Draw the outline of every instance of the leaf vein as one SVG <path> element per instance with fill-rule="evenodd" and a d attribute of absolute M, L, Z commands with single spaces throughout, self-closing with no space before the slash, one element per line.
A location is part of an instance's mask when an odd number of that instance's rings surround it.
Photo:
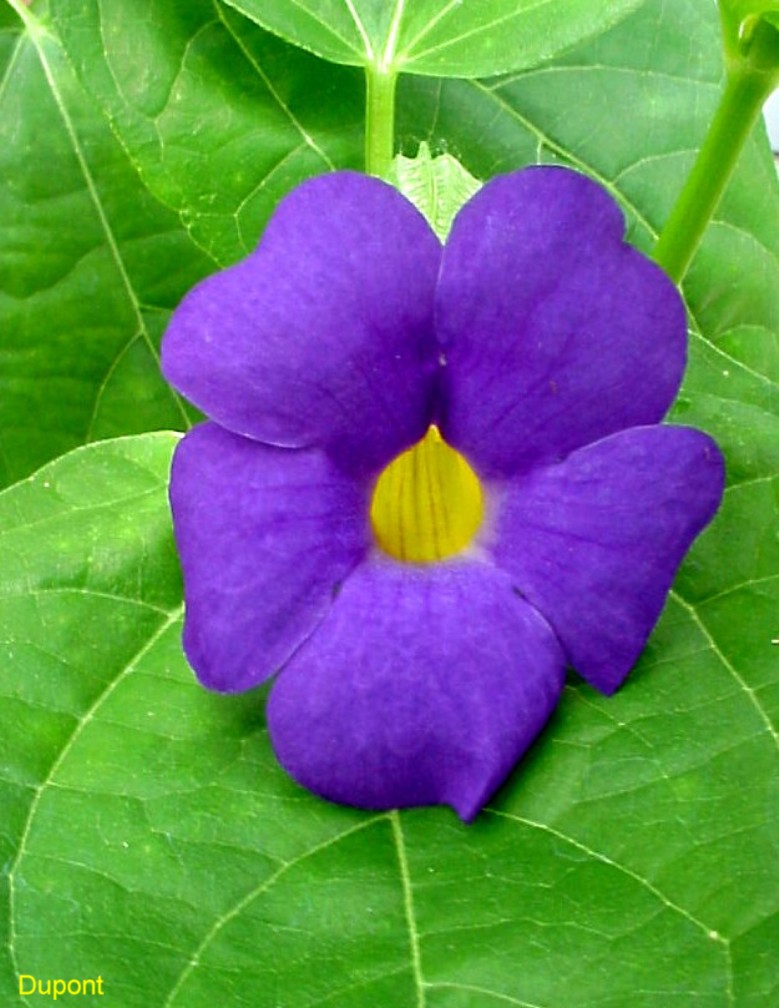
<path fill-rule="evenodd" d="M 517 1006 L 517 1008 L 547 1008 L 536 1003 L 529 1002 L 515 998 L 506 994 L 469 984 L 465 984 L 457 982 L 437 982 L 428 984 L 428 989 L 433 990 L 456 990 L 481 995 L 485 995 L 503 1003 Z"/>
<path fill-rule="evenodd" d="M 521 11 L 513 10 L 491 21 L 481 22 L 473 28 L 457 36 L 449 37 L 443 42 L 414 54 L 414 59 L 419 60 L 434 54 L 439 53 L 460 43 L 467 38 L 487 32 L 488 33 L 496 27 L 514 19 L 521 18 L 532 12 L 548 6 L 556 0 L 540 0 L 535 4 L 525 6 Z"/>
<path fill-rule="evenodd" d="M 56 586 L 58 587 L 34 588 L 27 589 L 23 591 L 5 592 L 0 589 L 0 599 L 25 598 L 31 596 L 66 595 L 75 594 L 85 595 L 91 598 L 97 598 L 131 605 L 150 610 L 166 617 L 170 616 L 170 611 L 154 604 L 140 599 L 92 589 L 72 586 Z"/>
<path fill-rule="evenodd" d="M 396 810 L 390 813 L 393 836 L 396 848 L 403 895 L 404 908 L 409 938 L 413 974 L 415 983 L 417 1000 L 417 1008 L 425 1008 L 426 1002 L 426 985 L 422 974 L 419 935 L 416 923 L 413 895 L 404 835 L 400 817 Z"/>
<path fill-rule="evenodd" d="M 315 152 L 324 162 L 329 170 L 335 170 L 335 164 L 307 131 L 288 105 L 284 102 L 279 93 L 255 56 L 247 47 L 244 42 L 225 18 L 223 11 L 219 4 L 214 0 L 214 4 L 217 15 L 221 23 L 230 35 L 246 59 L 261 79 L 271 96 L 301 137 L 303 142 Z"/>
<path fill-rule="evenodd" d="M 487 807 L 484 811 L 496 817 L 509 820 L 549 834 L 630 878 L 644 888 L 669 909 L 683 917 L 706 935 L 711 940 L 715 940 L 724 948 L 728 948 L 730 942 L 671 899 L 649 880 L 630 868 L 614 860 L 607 855 L 592 848 L 550 825 L 508 812 Z"/>
<path fill-rule="evenodd" d="M 173 1004 L 182 988 L 191 974 L 199 965 L 204 951 L 224 927 L 237 916 L 258 897 L 268 890 L 292 868 L 350 836 L 357 833 L 386 818 L 386 815 L 378 815 L 359 822 L 336 835 L 310 848 L 283 865 L 251 890 L 228 910 L 217 918 L 207 932 L 174 983 L 162 1007 L 169 1008 Z"/>
<path fill-rule="evenodd" d="M 690 616 L 706 639 L 712 650 L 748 697 L 764 725 L 775 746 L 779 751 L 779 733 L 775 728 L 767 712 L 760 701 L 755 690 L 749 686 L 721 648 L 705 623 L 695 608 L 682 597 L 674 589 L 671 594 Z"/>
<path fill-rule="evenodd" d="M 36 41 L 36 46 L 39 59 L 54 100 L 69 139 L 92 203 L 98 218 L 127 297 L 136 318 L 139 330 L 155 361 L 159 364 L 159 354 L 146 327 L 140 308 L 139 303 L 120 251 L 116 237 L 103 205 L 74 124 L 61 93 L 49 60 L 42 45 Z M 170 395 L 177 407 L 186 429 L 191 426 L 182 402 L 178 394 L 167 386 Z"/>
<path fill-rule="evenodd" d="M 85 729 L 91 722 L 97 713 L 137 664 L 156 644 L 183 612 L 183 604 L 164 620 L 146 642 L 135 653 L 77 721 L 74 729 L 64 743 L 58 755 L 54 760 L 44 780 L 35 787 L 30 807 L 21 830 L 18 848 L 8 871 L 8 900 L 9 932 L 8 945 L 15 973 L 19 972 L 15 946 L 16 932 L 16 879 L 21 862 L 25 854 L 30 832 L 43 795 L 52 784 L 56 775 L 73 749 Z"/>
<path fill-rule="evenodd" d="M 346 6 L 358 32 L 362 41 L 365 50 L 364 54 L 369 63 L 374 61 L 375 55 L 371 41 L 366 29 L 361 20 L 352 0 L 344 0 Z"/>

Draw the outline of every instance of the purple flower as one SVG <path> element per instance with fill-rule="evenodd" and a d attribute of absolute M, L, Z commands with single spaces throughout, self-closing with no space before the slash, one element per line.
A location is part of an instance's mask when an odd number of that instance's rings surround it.
<path fill-rule="evenodd" d="M 692 428 L 658 425 L 677 392 L 685 364 L 686 328 L 682 299 L 661 270 L 623 241 L 624 219 L 610 196 L 586 177 L 562 168 L 531 168 L 491 180 L 460 211 L 444 249 L 414 206 L 382 181 L 348 172 L 321 175 L 284 198 L 253 255 L 195 287 L 175 312 L 162 347 L 167 379 L 211 417 L 180 442 L 172 468 L 171 501 L 187 596 L 184 648 L 203 685 L 221 691 L 245 691 L 278 672 L 266 713 L 277 758 L 301 784 L 330 800 L 375 809 L 448 802 L 465 821 L 473 818 L 535 738 L 558 701 L 568 665 L 604 694 L 616 690 L 636 661 L 660 613 L 678 564 L 719 503 L 723 481 L 722 457 L 710 437 Z"/>

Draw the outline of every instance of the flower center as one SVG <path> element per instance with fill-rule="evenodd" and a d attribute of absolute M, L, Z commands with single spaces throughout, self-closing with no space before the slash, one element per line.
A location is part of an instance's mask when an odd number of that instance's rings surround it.
<path fill-rule="evenodd" d="M 372 527 L 379 546 L 392 557 L 405 562 L 422 563 L 439 561 L 457 554 L 468 546 L 481 524 L 483 516 L 483 494 L 479 479 L 464 457 L 444 441 L 435 425 L 431 425 L 427 433 L 418 443 L 395 458 L 382 472 L 375 487 L 370 512 Z"/>

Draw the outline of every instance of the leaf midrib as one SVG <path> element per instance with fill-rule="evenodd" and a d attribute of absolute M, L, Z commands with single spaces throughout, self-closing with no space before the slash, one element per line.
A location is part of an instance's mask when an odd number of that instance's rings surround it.
<path fill-rule="evenodd" d="M 104 207 L 74 124 L 44 48 L 44 39 L 48 38 L 53 46 L 55 41 L 45 34 L 42 27 L 26 7 L 19 7 L 18 0 L 8 0 L 22 19 L 27 30 L 20 35 L 20 45 L 24 39 L 34 48 L 75 157 L 88 194 L 95 211 L 128 301 L 137 323 L 137 330 L 120 352 L 119 356 L 123 355 L 129 346 L 140 334 L 153 358 L 159 366 L 159 353 L 152 340 L 141 311 L 140 300 L 137 296 L 128 273 L 111 224 Z M 181 417 L 184 430 L 190 429 L 191 424 L 181 397 L 167 385 L 168 393 Z M 88 431 L 92 428 L 95 419 L 91 416 L 88 425 Z M 113 361 L 109 370 L 113 370 L 117 362 Z M 98 402 L 96 398 L 95 410 Z"/>

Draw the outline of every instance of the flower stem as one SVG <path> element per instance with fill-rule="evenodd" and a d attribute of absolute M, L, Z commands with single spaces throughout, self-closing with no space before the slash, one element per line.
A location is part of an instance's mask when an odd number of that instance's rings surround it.
<path fill-rule="evenodd" d="M 393 159 L 394 147 L 395 90 L 397 75 L 395 71 L 383 71 L 375 66 L 366 67 L 366 81 L 367 85 L 366 108 L 365 164 L 367 173 L 380 177 L 386 177 Z"/>
<path fill-rule="evenodd" d="M 726 86 L 711 125 L 691 171 L 654 249 L 653 257 L 677 284 L 683 279 L 732 175 L 741 152 L 775 83 L 775 73 L 767 72 L 764 66 L 756 66 L 748 58 L 728 59 Z"/>

